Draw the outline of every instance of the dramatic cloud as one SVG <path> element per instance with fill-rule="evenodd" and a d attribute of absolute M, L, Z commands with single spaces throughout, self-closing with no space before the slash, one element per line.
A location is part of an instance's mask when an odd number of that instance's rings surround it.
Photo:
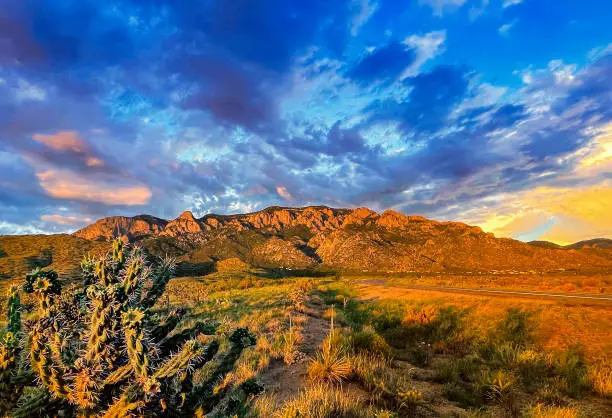
<path fill-rule="evenodd" d="M 91 201 L 103 203 L 109 205 L 142 205 L 147 204 L 153 193 L 146 187 L 138 185 L 131 186 L 110 184 L 102 181 L 80 178 L 69 172 L 61 171 L 48 170 L 36 173 L 42 188 L 52 197 L 58 199 Z"/>
<path fill-rule="evenodd" d="M 368 206 L 478 224 L 500 235 L 525 239 L 548 238 L 563 242 L 611 233 L 604 214 L 612 176 L 612 54 L 608 29 L 612 3 L 600 1 L 589 9 L 576 2 L 557 2 L 552 15 L 542 1 L 425 0 L 405 2 L 364 0 L 292 2 L 278 0 L 186 1 L 41 2 L 3 2 L 0 18 L 0 233 L 67 232 L 101 216 L 147 213 L 170 219 L 188 208 L 197 213 L 254 211 L 270 205 L 326 204 L 336 206 Z"/>

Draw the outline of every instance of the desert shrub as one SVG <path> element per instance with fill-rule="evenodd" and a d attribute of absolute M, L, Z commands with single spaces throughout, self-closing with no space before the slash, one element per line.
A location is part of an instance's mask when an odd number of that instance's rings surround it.
<path fill-rule="evenodd" d="M 568 350 L 560 356 L 554 366 L 555 373 L 562 377 L 566 384 L 565 393 L 573 398 L 581 397 L 590 386 L 589 381 L 587 365 L 583 355 L 579 351 L 573 350 Z"/>
<path fill-rule="evenodd" d="M 372 324 L 375 330 L 380 333 L 384 333 L 386 331 L 397 328 L 401 328 L 402 322 L 401 317 L 390 314 L 385 314 L 375 318 L 372 322 Z"/>
<path fill-rule="evenodd" d="M 457 338 L 463 326 L 463 320 L 468 313 L 451 306 L 441 309 L 436 316 L 434 320 L 428 323 L 432 330 L 431 332 L 430 339 L 434 341 L 443 341 Z"/>
<path fill-rule="evenodd" d="M 417 366 L 422 367 L 429 365 L 432 358 L 432 351 L 429 345 L 425 343 L 423 343 L 418 346 L 413 348 L 408 351 L 408 360 Z"/>
<path fill-rule="evenodd" d="M 361 331 L 365 325 L 370 321 L 370 315 L 368 311 L 362 307 L 360 303 L 356 301 L 351 299 L 344 306 L 344 319 L 346 323 L 350 326 L 352 330 L 357 331 Z"/>
<path fill-rule="evenodd" d="M 507 310 L 505 318 L 501 321 L 496 330 L 496 335 L 500 341 L 520 346 L 530 344 L 533 342 L 533 325 L 531 320 L 532 314 L 517 308 L 511 308 Z"/>
<path fill-rule="evenodd" d="M 564 396 L 567 385 L 565 379 L 557 376 L 547 380 L 545 384 L 536 392 L 536 398 L 539 403 L 552 406 L 565 406 L 567 403 Z"/>
<path fill-rule="evenodd" d="M 412 345 L 416 342 L 412 333 L 409 329 L 401 325 L 386 329 L 382 331 L 377 330 L 384 338 L 391 347 L 398 349 L 404 349 Z"/>
<path fill-rule="evenodd" d="M 480 383 L 483 392 L 486 399 L 491 402 L 499 405 L 505 411 L 511 415 L 516 416 L 518 412 L 516 398 L 517 390 L 514 376 L 506 371 L 500 370 L 493 373 L 487 372 L 483 373 Z"/>
<path fill-rule="evenodd" d="M 408 390 L 406 391 L 401 391 L 397 393 L 398 410 L 403 411 L 408 416 L 415 416 L 417 408 L 423 401 L 423 393 L 415 390 Z"/>
<path fill-rule="evenodd" d="M 438 364 L 435 369 L 434 381 L 442 383 L 448 383 L 462 381 L 470 382 L 473 381 L 478 370 L 482 369 L 482 363 L 478 356 L 473 355 L 458 359 L 454 359 Z"/>
<path fill-rule="evenodd" d="M 548 363 L 542 354 L 532 349 L 525 349 L 520 351 L 516 357 L 516 368 L 519 375 L 526 390 L 531 392 L 538 388 L 550 373 Z"/>
<path fill-rule="evenodd" d="M 547 406 L 541 404 L 537 404 L 533 406 L 526 409 L 522 414 L 523 418 L 578 418 L 580 415 L 578 408 L 563 407 Z"/>
<path fill-rule="evenodd" d="M 588 376 L 590 381 L 591 385 L 596 393 L 603 397 L 612 398 L 612 369 L 611 365 L 599 363 L 590 367 Z"/>
<path fill-rule="evenodd" d="M 354 332 L 350 334 L 349 339 L 351 348 L 356 352 L 361 353 L 368 353 L 387 358 L 391 355 L 391 349 L 383 337 L 372 331 L 362 331 L 360 332 Z"/>
<path fill-rule="evenodd" d="M 369 408 L 362 404 L 360 400 L 352 397 L 336 388 L 323 385 L 316 385 L 305 390 L 296 398 L 287 402 L 277 416 L 280 418 L 296 418 L 300 417 L 319 418 L 363 418 L 373 416 L 373 411 Z"/>
<path fill-rule="evenodd" d="M 469 408 L 480 407 L 485 404 L 483 397 L 479 391 L 475 390 L 472 386 L 459 382 L 450 382 L 445 384 L 442 390 L 442 395 L 449 400 L 456 403 L 463 408 Z"/>

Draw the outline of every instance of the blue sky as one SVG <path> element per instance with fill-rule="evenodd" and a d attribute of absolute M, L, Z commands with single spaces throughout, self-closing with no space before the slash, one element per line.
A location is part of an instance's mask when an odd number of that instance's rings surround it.
<path fill-rule="evenodd" d="M 365 206 L 476 224 L 500 236 L 568 242 L 596 236 L 612 236 L 612 221 L 607 213 L 612 202 L 612 34 L 609 23 L 611 1 L 494 0 L 210 1 L 133 0 L 91 1 L 0 1 L 0 234 L 71 231 L 102 216 L 147 213 L 171 219 L 187 208 L 198 214 L 253 211 L 272 205 L 323 204 L 340 207 Z"/>

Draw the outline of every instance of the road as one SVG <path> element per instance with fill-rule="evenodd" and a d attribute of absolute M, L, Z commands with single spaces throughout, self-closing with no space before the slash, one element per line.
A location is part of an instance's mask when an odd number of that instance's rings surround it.
<path fill-rule="evenodd" d="M 382 279 L 368 280 L 360 282 L 366 285 L 372 285 L 383 286 L 387 288 L 401 288 L 413 290 L 420 290 L 441 292 L 454 293 L 469 293 L 481 294 L 486 296 L 519 297 L 523 298 L 553 300 L 564 300 L 582 303 L 597 303 L 612 304 L 612 296 L 604 295 L 582 294 L 555 293 L 528 291 L 492 289 L 480 288 L 465 288 L 430 286 L 425 286 L 406 284 L 387 284 L 386 280 Z"/>

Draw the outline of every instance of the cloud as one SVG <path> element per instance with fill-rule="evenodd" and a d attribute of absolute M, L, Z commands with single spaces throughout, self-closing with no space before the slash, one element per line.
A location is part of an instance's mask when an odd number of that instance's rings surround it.
<path fill-rule="evenodd" d="M 41 220 L 43 221 L 61 225 L 70 226 L 81 226 L 87 223 L 92 221 L 91 218 L 81 218 L 74 216 L 66 216 L 58 214 L 46 214 L 41 216 Z"/>
<path fill-rule="evenodd" d="M 290 201 L 294 201 L 295 199 L 289 192 L 286 187 L 282 186 L 277 186 L 276 189 L 277 193 L 284 199 Z"/>
<path fill-rule="evenodd" d="M 377 3 L 371 0 L 355 0 L 359 5 L 359 11 L 354 16 L 352 20 L 351 33 L 352 36 L 356 36 L 359 30 L 371 17 L 376 11 L 378 7 Z"/>
<path fill-rule="evenodd" d="M 511 22 L 504 24 L 499 27 L 498 32 L 500 35 L 505 37 L 510 35 L 509 34 L 510 30 L 512 29 L 515 24 L 515 22 Z"/>
<path fill-rule="evenodd" d="M 57 214 L 82 218 L 147 213 L 170 218 L 189 206 L 200 213 L 251 210 L 288 202 L 276 187 L 283 187 L 296 204 L 388 207 L 441 219 L 472 219 L 482 222 L 495 214 L 511 216 L 518 210 L 486 200 L 501 194 L 512 196 L 540 187 L 572 189 L 601 183 L 611 176 L 604 128 L 612 118 L 610 49 L 599 35 L 606 32 L 605 10 L 588 10 L 566 2 L 559 5 L 551 19 L 541 22 L 541 6 L 534 1 L 504 10 L 488 7 L 486 1 L 431 1 L 413 2 L 316 0 L 305 3 L 274 0 L 252 0 L 193 2 L 161 0 L 153 2 L 114 1 L 110 4 L 61 0 L 54 2 L 5 2 L 0 24 L 0 211 L 10 225 L 30 225 L 50 232 L 67 230 L 70 226 L 41 221 L 43 215 Z M 518 221 L 506 229 L 532 234 L 561 227 L 568 214 L 552 215 L 532 209 L 533 230 Z M 522 28 L 503 40 L 491 34 L 500 24 L 517 21 Z M 486 5 L 491 16 L 471 22 Z M 36 173 L 54 173 L 41 180 Z M 490 50 L 497 53 L 492 66 Z"/>
<path fill-rule="evenodd" d="M 434 58 L 444 52 L 444 43 L 446 39 L 446 30 L 439 30 L 427 33 L 422 36 L 416 35 L 412 35 L 404 39 L 403 43 L 410 47 L 412 50 L 416 51 L 416 57 L 413 63 L 406 69 L 402 75 L 402 78 L 416 75 L 424 64 L 428 61 Z"/>
<path fill-rule="evenodd" d="M 452 12 L 458 9 L 465 4 L 468 0 L 419 0 L 419 4 L 424 5 L 431 7 L 433 11 L 435 16 L 441 16 L 447 13 Z"/>
<path fill-rule="evenodd" d="M 152 195 L 151 191 L 145 186 L 141 185 L 124 185 L 114 184 L 98 180 L 92 180 L 77 176 L 68 171 L 45 170 L 37 173 L 40 185 L 51 197 L 63 200 L 90 201 L 97 202 L 109 205 L 123 205 L 127 206 L 138 205 L 143 205 L 149 202 Z"/>
<path fill-rule="evenodd" d="M 492 215 L 479 224 L 485 231 L 493 232 L 498 236 L 515 237 L 528 236 L 533 239 L 547 240 L 561 244 L 567 244 L 590 238 L 612 236 L 612 220 L 609 216 L 609 206 L 612 202 L 612 184 L 608 182 L 604 182 L 588 187 L 539 187 L 516 194 L 503 196 L 490 211 L 497 211 L 500 215 Z"/>
<path fill-rule="evenodd" d="M 52 135 L 34 134 L 33 139 L 47 146 L 56 150 L 71 150 L 78 153 L 84 152 L 87 146 L 83 139 L 79 136 L 77 132 L 71 131 L 62 131 Z"/>
<path fill-rule="evenodd" d="M 504 0 L 502 6 L 503 8 L 507 8 L 516 5 L 520 4 L 524 1 L 522 0 Z"/>

